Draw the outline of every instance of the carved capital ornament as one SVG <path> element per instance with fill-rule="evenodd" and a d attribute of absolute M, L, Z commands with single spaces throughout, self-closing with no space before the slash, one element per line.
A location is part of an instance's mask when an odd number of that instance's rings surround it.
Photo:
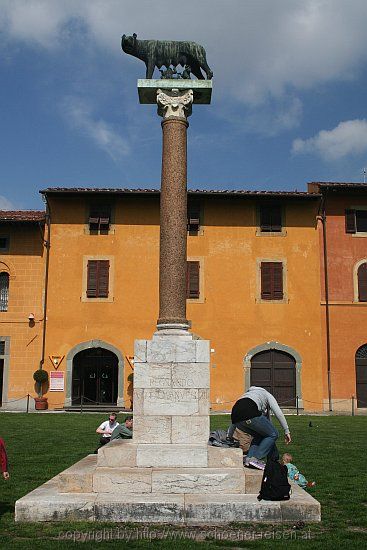
<path fill-rule="evenodd" d="M 157 96 L 158 114 L 165 119 L 172 118 L 178 118 L 185 119 L 191 115 L 192 111 L 192 105 L 194 98 L 192 89 L 184 91 L 174 88 L 171 90 L 167 90 L 157 89 Z"/>

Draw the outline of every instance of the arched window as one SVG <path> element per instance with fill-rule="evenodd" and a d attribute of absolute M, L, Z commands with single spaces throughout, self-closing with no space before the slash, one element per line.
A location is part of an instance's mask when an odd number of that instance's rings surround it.
<path fill-rule="evenodd" d="M 0 311 L 7 311 L 8 309 L 9 286 L 9 274 L 5 272 L 1 272 L 0 275 Z"/>
<path fill-rule="evenodd" d="M 361 264 L 358 268 L 357 274 L 358 282 L 358 301 L 361 302 L 367 302 L 367 264 L 366 262 Z"/>
<path fill-rule="evenodd" d="M 365 344 L 360 347 L 357 351 L 355 356 L 356 374 L 356 385 L 357 403 L 357 407 L 362 408 L 367 408 L 367 345 Z"/>

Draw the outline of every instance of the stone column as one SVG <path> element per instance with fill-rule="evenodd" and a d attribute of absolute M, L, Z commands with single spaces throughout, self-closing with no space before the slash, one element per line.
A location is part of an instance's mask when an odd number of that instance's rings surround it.
<path fill-rule="evenodd" d="M 159 282 L 159 318 L 157 322 L 158 330 L 175 328 L 187 330 L 189 326 L 186 316 L 186 279 L 187 247 L 187 132 L 188 124 L 187 117 L 191 114 L 193 99 L 193 90 L 182 91 L 175 89 L 162 91 L 158 88 L 157 93 L 158 114 L 163 117 L 162 126 L 163 141 L 162 154 L 162 167 L 160 209 L 160 259 Z"/>

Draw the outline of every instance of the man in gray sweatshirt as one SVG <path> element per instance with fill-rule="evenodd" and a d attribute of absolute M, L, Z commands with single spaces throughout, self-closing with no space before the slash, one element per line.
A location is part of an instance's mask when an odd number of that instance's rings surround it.
<path fill-rule="evenodd" d="M 131 439 L 133 436 L 133 416 L 130 415 L 125 418 L 125 420 L 124 424 L 119 424 L 113 431 L 111 435 L 111 441 L 115 440 L 116 439 Z"/>
<path fill-rule="evenodd" d="M 259 469 L 264 469 L 265 466 L 261 459 L 272 453 L 275 448 L 275 444 L 278 437 L 278 432 L 268 418 L 269 412 L 272 411 L 280 423 L 284 431 L 286 444 L 291 443 L 291 437 L 289 428 L 286 419 L 273 395 L 263 388 L 255 386 L 251 386 L 237 401 L 233 407 L 231 415 L 232 424 L 227 432 L 228 438 L 232 438 L 236 427 L 254 437 L 245 460 L 245 466 L 250 466 Z"/>

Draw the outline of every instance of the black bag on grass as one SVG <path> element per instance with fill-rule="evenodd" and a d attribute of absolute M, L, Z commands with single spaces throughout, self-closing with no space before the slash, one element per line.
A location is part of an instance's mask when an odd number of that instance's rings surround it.
<path fill-rule="evenodd" d="M 219 447 L 226 447 L 228 448 L 233 447 L 238 448 L 240 443 L 236 440 L 231 440 L 227 439 L 227 433 L 226 431 L 221 429 L 216 429 L 218 430 L 211 431 L 210 434 L 208 444 L 212 446 Z"/>
<path fill-rule="evenodd" d="M 291 487 L 288 481 L 287 471 L 287 467 L 272 458 L 268 458 L 264 471 L 260 492 L 257 498 L 259 501 L 264 500 L 277 501 L 290 500 L 290 495 Z"/>

